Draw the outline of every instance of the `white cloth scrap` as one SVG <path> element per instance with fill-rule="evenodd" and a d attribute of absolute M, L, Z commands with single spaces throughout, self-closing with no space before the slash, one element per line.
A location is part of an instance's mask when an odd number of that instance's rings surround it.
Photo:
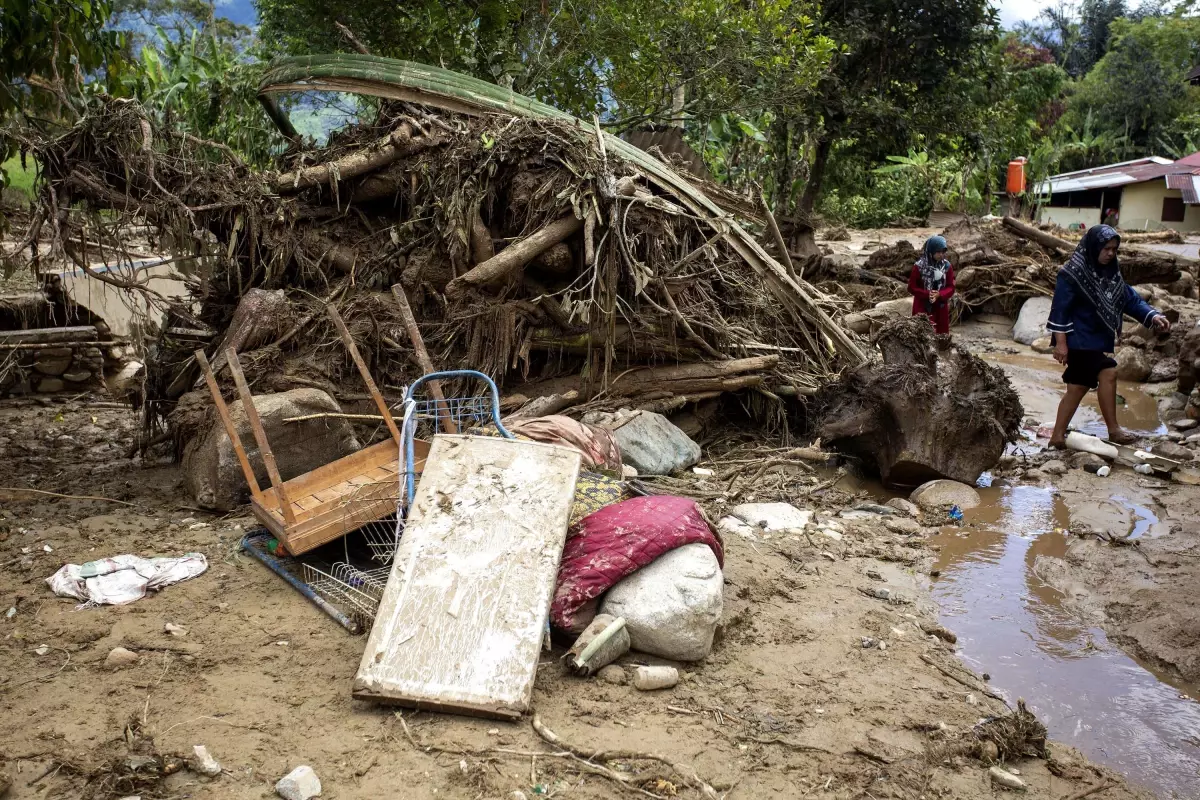
<path fill-rule="evenodd" d="M 207 559 L 202 553 L 188 553 L 180 557 L 162 557 L 147 559 L 132 555 L 121 555 L 89 562 L 82 565 L 67 564 L 46 580 L 56 595 L 74 598 L 90 604 L 123 605 L 139 600 L 150 590 L 157 591 L 169 585 L 198 576 L 207 570 Z"/>

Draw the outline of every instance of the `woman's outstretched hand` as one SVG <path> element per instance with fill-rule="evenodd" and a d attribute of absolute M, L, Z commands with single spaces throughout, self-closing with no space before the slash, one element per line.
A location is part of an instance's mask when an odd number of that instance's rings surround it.
<path fill-rule="evenodd" d="M 1152 320 L 1152 325 L 1156 332 L 1169 332 L 1171 328 L 1171 325 L 1168 319 L 1164 315 L 1158 314 Z"/>

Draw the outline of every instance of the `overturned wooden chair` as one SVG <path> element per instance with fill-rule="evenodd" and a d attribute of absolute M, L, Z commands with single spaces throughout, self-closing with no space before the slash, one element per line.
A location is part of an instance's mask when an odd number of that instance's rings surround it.
<path fill-rule="evenodd" d="M 220 417 L 250 489 L 252 511 L 261 524 L 274 534 L 283 550 L 292 555 L 301 554 L 361 528 L 395 516 L 401 501 L 405 472 L 420 474 L 430 445 L 421 439 L 414 442 L 412 465 L 403 464 L 402 435 L 339 313 L 331 305 L 327 310 L 390 433 L 390 438 L 283 482 L 236 353 L 228 348 L 225 353 L 240 399 L 271 484 L 270 489 L 261 489 L 223 398 L 210 365 L 202 350 L 195 351 Z"/>

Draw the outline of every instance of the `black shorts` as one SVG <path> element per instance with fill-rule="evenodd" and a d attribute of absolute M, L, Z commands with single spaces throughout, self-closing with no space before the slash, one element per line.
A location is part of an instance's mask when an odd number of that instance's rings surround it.
<path fill-rule="evenodd" d="M 1106 369 L 1117 367 L 1117 362 L 1102 351 L 1069 349 L 1067 360 L 1067 366 L 1062 375 L 1062 380 L 1067 384 L 1086 386 L 1091 389 L 1097 388 L 1099 373 Z"/>

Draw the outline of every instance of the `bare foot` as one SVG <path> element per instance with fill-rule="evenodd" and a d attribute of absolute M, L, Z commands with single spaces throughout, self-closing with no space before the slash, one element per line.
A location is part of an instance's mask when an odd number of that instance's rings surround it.
<path fill-rule="evenodd" d="M 1139 438 L 1123 430 L 1119 429 L 1116 432 L 1110 430 L 1108 438 L 1109 442 L 1120 445 L 1129 445 L 1135 443 Z"/>

